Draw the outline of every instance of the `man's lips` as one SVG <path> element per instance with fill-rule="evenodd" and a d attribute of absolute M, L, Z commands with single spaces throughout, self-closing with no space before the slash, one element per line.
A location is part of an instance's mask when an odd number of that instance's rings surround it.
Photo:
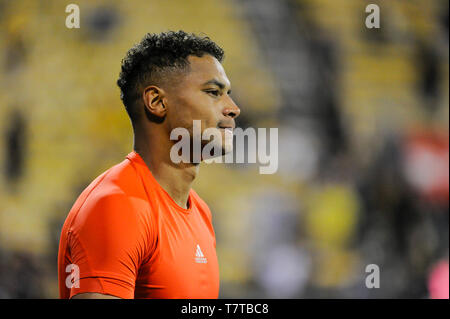
<path fill-rule="evenodd" d="M 233 130 L 235 127 L 235 125 L 233 124 L 221 124 L 217 126 L 219 127 L 217 128 L 224 129 L 229 129 Z"/>

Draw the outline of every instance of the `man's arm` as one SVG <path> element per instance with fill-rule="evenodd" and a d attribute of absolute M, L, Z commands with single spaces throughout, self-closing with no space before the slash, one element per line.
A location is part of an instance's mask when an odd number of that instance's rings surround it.
<path fill-rule="evenodd" d="M 76 295 L 75 295 L 71 298 L 74 299 L 121 299 L 121 298 L 114 296 L 105 294 L 97 293 L 81 293 Z"/>
<path fill-rule="evenodd" d="M 142 256 L 146 255 L 147 237 L 146 229 L 138 215 L 140 207 L 132 206 L 126 195 L 113 193 L 105 196 L 99 196 L 90 202 L 85 203 L 82 210 L 77 214 L 78 218 L 74 221 L 68 243 L 71 253 L 71 263 L 78 265 L 79 269 L 78 277 L 79 281 L 77 285 L 71 287 L 70 295 L 76 298 L 91 299 L 121 298 L 128 299 L 134 298 L 135 282 Z"/>

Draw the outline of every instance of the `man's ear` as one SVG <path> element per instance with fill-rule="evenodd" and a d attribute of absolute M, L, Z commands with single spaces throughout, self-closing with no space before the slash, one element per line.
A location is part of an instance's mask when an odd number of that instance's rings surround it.
<path fill-rule="evenodd" d="M 165 93 L 163 89 L 153 85 L 146 87 L 143 91 L 143 99 L 146 110 L 148 112 L 155 117 L 162 119 L 166 116 L 167 110 L 164 104 Z"/>

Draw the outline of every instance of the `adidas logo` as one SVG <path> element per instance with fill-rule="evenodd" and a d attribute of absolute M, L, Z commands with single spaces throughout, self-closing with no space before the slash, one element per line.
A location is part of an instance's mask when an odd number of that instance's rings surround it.
<path fill-rule="evenodd" d="M 207 263 L 207 258 L 205 257 L 204 256 L 201 250 L 199 245 L 197 243 L 195 257 L 195 262 L 198 263 Z"/>

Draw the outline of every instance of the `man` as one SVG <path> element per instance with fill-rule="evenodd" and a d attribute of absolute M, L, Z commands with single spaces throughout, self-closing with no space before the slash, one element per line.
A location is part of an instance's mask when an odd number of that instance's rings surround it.
<path fill-rule="evenodd" d="M 123 162 L 111 168 L 94 180 L 82 193 L 73 206 L 63 226 L 59 247 L 58 266 L 60 298 L 218 298 L 219 278 L 215 237 L 209 208 L 190 186 L 200 170 L 198 163 L 175 163 L 170 156 L 170 149 L 178 141 L 169 139 L 174 128 L 184 128 L 188 130 L 192 139 L 194 134 L 194 120 L 200 121 L 202 131 L 212 128 L 220 132 L 223 141 L 205 140 L 201 142 L 202 147 L 211 142 L 222 142 L 222 155 L 227 151 L 224 143 L 226 130 L 235 128 L 234 120 L 241 112 L 230 97 L 230 83 L 221 64 L 224 51 L 208 38 L 179 31 L 156 34 L 147 34 L 142 41 L 131 49 L 123 60 L 118 85 L 121 90 L 121 97 L 132 123 L 134 134 L 134 151 L 127 155 Z"/>

